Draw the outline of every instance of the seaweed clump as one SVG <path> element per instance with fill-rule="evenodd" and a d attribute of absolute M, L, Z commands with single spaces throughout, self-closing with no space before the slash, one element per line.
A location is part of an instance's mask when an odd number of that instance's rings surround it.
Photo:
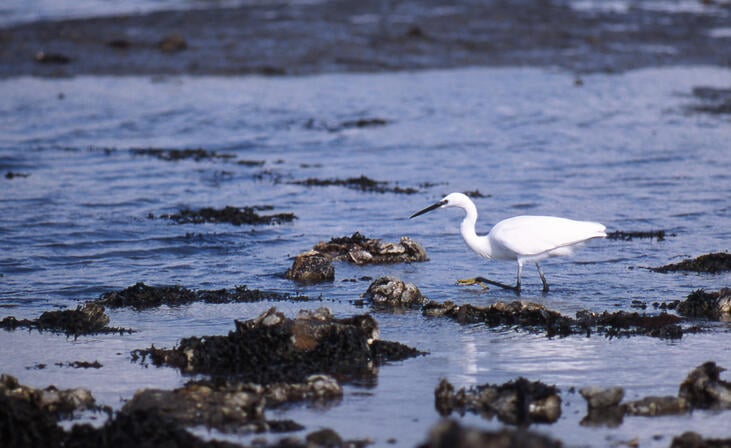
<path fill-rule="evenodd" d="M 250 289 L 245 286 L 238 286 L 232 289 L 208 290 L 201 290 L 195 291 L 179 286 L 149 286 L 141 282 L 119 291 L 114 291 L 102 294 L 94 303 L 112 308 L 131 307 L 138 310 L 156 307 L 164 305 L 173 306 L 185 305 L 194 302 L 217 303 L 246 303 L 267 300 L 281 300 L 304 301 L 310 300 L 307 296 L 295 295 L 255 289 Z"/>
<path fill-rule="evenodd" d="M 393 186 L 387 181 L 378 181 L 362 175 L 361 176 L 342 179 L 338 178 L 330 179 L 309 178 L 302 180 L 291 181 L 290 184 L 300 185 L 308 187 L 341 186 L 354 190 L 365 192 L 378 193 L 394 193 L 411 195 L 419 192 L 419 190 L 411 187 L 401 187 L 397 185 Z"/>
<path fill-rule="evenodd" d="M 239 207 L 227 206 L 221 209 L 207 207 L 196 210 L 188 209 L 184 209 L 177 213 L 159 215 L 163 219 L 168 219 L 180 224 L 225 223 L 229 223 L 236 226 L 247 225 L 279 224 L 293 221 L 297 217 L 292 213 L 282 213 L 267 215 L 259 215 L 256 210 L 268 210 L 272 207 Z"/>
<path fill-rule="evenodd" d="M 684 316 L 691 317 L 702 317 L 710 319 L 727 321 L 731 320 L 731 288 L 724 288 L 715 292 L 706 292 L 702 289 L 695 290 L 688 295 L 687 299 L 678 303 L 676 308 L 678 313 Z"/>
<path fill-rule="evenodd" d="M 680 262 L 666 265 L 650 269 L 656 272 L 665 273 L 679 271 L 688 271 L 704 273 L 716 273 L 726 271 L 731 271 L 731 254 L 718 252 L 702 255 L 694 259 L 687 259 Z"/>
<path fill-rule="evenodd" d="M 426 251 L 420 244 L 408 237 L 401 237 L 399 243 L 383 242 L 379 239 L 368 238 L 356 231 L 351 236 L 337 237 L 327 242 L 320 242 L 311 249 L 327 256 L 337 261 L 348 261 L 358 264 L 384 264 L 408 262 L 418 262 L 427 261 Z"/>
<path fill-rule="evenodd" d="M 287 318 L 274 307 L 255 318 L 247 321 L 235 321 L 235 330 L 224 336 L 189 337 L 181 340 L 176 348 L 170 349 L 158 349 L 154 347 L 133 351 L 133 359 L 145 360 L 148 356 L 154 364 L 174 366 L 186 373 L 202 373 L 220 377 L 233 377 L 238 380 L 263 384 L 304 381 L 309 375 L 320 373 L 350 377 L 371 377 L 375 375 L 377 366 L 386 362 L 404 359 L 424 354 L 416 349 L 394 342 L 378 340 L 378 323 L 368 314 L 337 320 L 326 307 L 312 311 L 303 310 L 293 319 Z"/>
<path fill-rule="evenodd" d="M 236 157 L 234 154 L 223 154 L 201 148 L 185 149 L 172 149 L 150 148 L 136 148 L 131 150 L 132 155 L 145 155 L 155 157 L 161 160 L 168 161 L 193 160 L 197 162 L 202 160 L 221 159 L 232 159 Z"/>
<path fill-rule="evenodd" d="M 530 302 L 514 301 L 509 303 L 497 302 L 487 306 L 457 305 L 450 301 L 439 303 L 431 301 L 422 308 L 422 313 L 427 316 L 443 316 L 451 318 L 462 324 L 483 323 L 491 327 L 504 326 L 514 326 L 538 332 L 545 332 L 548 337 L 595 333 L 610 337 L 623 337 L 639 335 L 670 339 L 682 338 L 684 330 L 679 324 L 681 318 L 665 313 L 650 315 L 620 311 L 597 313 L 586 311 L 577 312 L 577 318 L 565 316 L 542 305 Z"/>
<path fill-rule="evenodd" d="M 25 328 L 62 333 L 68 336 L 75 336 L 106 333 L 132 333 L 131 329 L 108 327 L 109 318 L 105 313 L 104 306 L 92 303 L 79 305 L 75 310 L 47 311 L 42 313 L 39 318 L 31 320 L 26 319 L 18 320 L 13 316 L 6 317 L 0 321 L 0 328 L 11 330 L 18 328 Z"/>

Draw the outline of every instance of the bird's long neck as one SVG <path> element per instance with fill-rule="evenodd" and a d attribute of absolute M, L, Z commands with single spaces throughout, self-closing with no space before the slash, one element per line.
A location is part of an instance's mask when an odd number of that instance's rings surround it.
<path fill-rule="evenodd" d="M 478 236 L 475 229 L 478 213 L 475 205 L 470 202 L 464 206 L 465 216 L 461 223 L 460 228 L 461 234 L 467 245 L 478 254 L 485 257 L 491 257 L 491 252 L 487 238 Z"/>

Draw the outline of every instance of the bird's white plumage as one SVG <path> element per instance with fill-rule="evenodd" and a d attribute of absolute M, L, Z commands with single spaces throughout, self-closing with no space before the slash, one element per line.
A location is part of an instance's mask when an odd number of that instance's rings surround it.
<path fill-rule="evenodd" d="M 478 213 L 476 207 L 469 197 L 461 193 L 451 193 L 435 204 L 412 215 L 411 218 L 437 208 L 458 207 L 465 211 L 465 215 L 460 227 L 461 233 L 467 245 L 478 254 L 488 259 L 507 260 L 516 260 L 518 264 L 516 290 L 520 290 L 520 277 L 523 264 L 528 261 L 536 263 L 545 291 L 549 289 L 538 262 L 549 257 L 571 255 L 573 249 L 594 238 L 606 237 L 605 226 L 596 222 L 572 220 L 565 218 L 549 216 L 518 216 L 499 221 L 486 236 L 476 235 L 475 227 Z"/>
<path fill-rule="evenodd" d="M 569 255 L 573 247 L 590 239 L 606 236 L 604 225 L 598 223 L 586 221 L 578 221 L 564 218 L 549 216 L 517 216 L 500 221 L 489 231 L 488 238 L 493 248 L 500 248 L 501 255 L 509 255 L 507 259 L 527 258 L 545 258 L 552 256 Z"/>

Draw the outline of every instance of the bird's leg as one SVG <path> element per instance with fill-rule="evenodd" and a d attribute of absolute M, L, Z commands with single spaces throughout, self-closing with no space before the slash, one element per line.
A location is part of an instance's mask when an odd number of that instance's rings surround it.
<path fill-rule="evenodd" d="M 518 260 L 517 278 L 516 282 L 515 291 L 519 293 L 521 289 L 521 277 L 523 266 L 523 261 L 519 259 Z"/>
<path fill-rule="evenodd" d="M 482 277 L 477 277 L 466 279 L 462 279 L 458 280 L 458 285 L 470 285 L 479 284 L 484 289 L 488 289 L 487 284 L 488 284 L 515 291 L 515 292 L 519 293 L 519 287 L 518 289 L 514 286 L 495 281 Z"/>
<path fill-rule="evenodd" d="M 474 277 L 476 278 L 462 279 L 458 279 L 457 282 L 460 285 L 466 286 L 471 285 L 477 284 L 481 286 L 483 290 L 485 290 L 489 289 L 487 285 L 484 283 L 488 283 L 490 282 L 485 279 L 480 277 Z"/>
<path fill-rule="evenodd" d="M 546 293 L 549 291 L 549 287 L 541 268 L 539 264 L 539 263 L 536 262 L 536 266 L 540 277 L 543 284 L 543 292 Z"/>

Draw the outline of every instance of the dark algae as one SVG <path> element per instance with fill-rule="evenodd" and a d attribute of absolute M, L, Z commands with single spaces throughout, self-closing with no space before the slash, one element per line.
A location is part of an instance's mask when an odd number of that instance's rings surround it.
<path fill-rule="evenodd" d="M 681 271 L 686 271 L 704 273 L 716 273 L 720 272 L 731 271 L 731 254 L 723 252 L 718 252 L 702 255 L 694 259 L 687 259 L 680 262 L 667 265 L 655 268 L 651 268 L 652 271 L 663 273 Z"/>
<path fill-rule="evenodd" d="M 716 320 L 722 320 L 727 321 L 731 320 L 731 289 L 727 288 L 722 288 L 721 290 L 713 292 L 706 292 L 702 289 L 696 290 L 689 294 L 686 300 L 680 302 L 675 306 L 678 314 L 688 317 L 698 317 Z"/>
<path fill-rule="evenodd" d="M 386 181 L 380 181 L 374 180 L 363 175 L 359 177 L 354 177 L 343 179 L 337 178 L 329 179 L 309 178 L 302 180 L 291 181 L 290 184 L 300 185 L 310 187 L 341 186 L 350 189 L 373 193 L 383 193 L 414 194 L 420 191 L 410 187 L 403 187 L 396 185 L 392 186 L 390 182 Z"/>
<path fill-rule="evenodd" d="M 0 321 L 0 327 L 10 331 L 19 328 L 26 328 L 52 332 L 63 333 L 69 336 L 75 336 L 106 333 L 132 333 L 131 329 L 108 327 L 109 319 L 103 306 L 91 303 L 77 306 L 75 310 L 47 311 L 42 313 L 39 318 L 31 320 L 26 319 L 18 320 L 12 316 L 6 317 Z"/>
<path fill-rule="evenodd" d="M 624 337 L 640 335 L 670 339 L 679 339 L 685 330 L 679 325 L 681 318 L 665 313 L 652 315 L 621 311 L 596 313 L 588 311 L 578 311 L 575 318 L 563 315 L 540 304 L 520 301 L 507 302 L 498 302 L 485 306 L 476 306 L 469 304 L 457 305 L 449 301 L 442 303 L 432 301 L 423 306 L 422 313 L 426 316 L 443 316 L 451 318 L 462 324 L 483 323 L 491 327 L 512 326 L 535 332 L 542 332 L 549 336 L 590 335 L 594 333 L 608 337 Z"/>
<path fill-rule="evenodd" d="M 606 238 L 610 240 L 615 240 L 630 241 L 634 239 L 655 239 L 658 241 L 664 241 L 666 234 L 664 230 L 655 230 L 653 231 L 619 231 L 607 232 Z"/>
<path fill-rule="evenodd" d="M 150 286 L 140 282 L 125 289 L 102 294 L 94 303 L 111 308 L 131 307 L 138 310 L 158 307 L 163 305 L 172 306 L 186 305 L 194 302 L 217 303 L 243 303 L 263 301 L 306 301 L 310 298 L 301 295 L 251 289 L 245 286 L 237 286 L 233 289 L 203 290 L 194 291 L 177 285 L 173 286 Z"/>
<path fill-rule="evenodd" d="M 151 156 L 161 160 L 169 161 L 192 160 L 196 161 L 218 159 L 223 159 L 225 160 L 237 158 L 235 154 L 221 153 L 201 148 L 187 149 L 174 149 L 152 148 L 136 148 L 131 150 L 132 155 L 140 155 Z"/>
<path fill-rule="evenodd" d="M 293 221 L 297 217 L 292 213 L 281 213 L 270 215 L 261 215 L 256 212 L 263 207 L 241 207 L 227 206 L 221 209 L 206 207 L 197 210 L 189 209 L 182 209 L 177 213 L 160 215 L 159 218 L 164 219 L 169 219 L 179 224 L 228 223 L 238 226 L 243 225 L 252 225 L 279 224 Z M 270 207 L 264 207 L 264 209 L 270 209 Z"/>
<path fill-rule="evenodd" d="M 275 382 L 298 382 L 313 374 L 322 373 L 354 378 L 375 376 L 377 366 L 386 362 L 405 359 L 423 354 L 417 350 L 395 342 L 378 340 L 378 325 L 370 315 L 358 315 L 344 319 L 335 319 L 327 308 L 322 308 L 312 311 L 301 311 L 294 319 L 285 317 L 283 313 L 272 308 L 256 318 L 248 321 L 235 321 L 235 330 L 224 336 L 191 337 L 182 339 L 174 349 L 160 349 L 153 347 L 132 352 L 134 359 L 149 359 L 156 365 L 166 365 L 176 367 L 185 373 L 200 373 L 223 377 L 234 377 L 239 380 L 267 384 Z"/>

